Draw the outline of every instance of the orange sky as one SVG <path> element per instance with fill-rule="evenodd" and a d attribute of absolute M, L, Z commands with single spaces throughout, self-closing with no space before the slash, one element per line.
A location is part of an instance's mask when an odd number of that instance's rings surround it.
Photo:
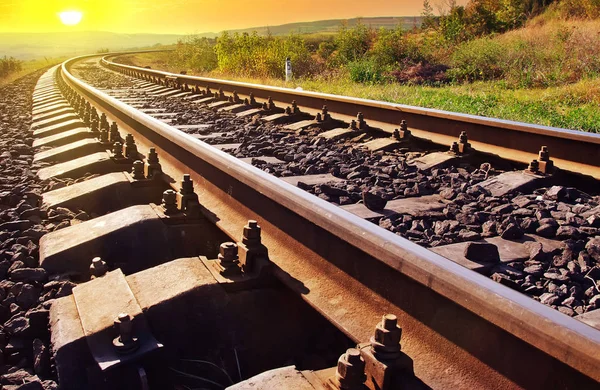
<path fill-rule="evenodd" d="M 276 25 L 293 22 L 357 17 L 419 15 L 422 8 L 422 0 L 252 0 L 173 0 L 167 1 L 145 0 L 0 0 L 0 32 L 37 32 L 80 31 L 107 31 L 125 33 L 173 33 L 186 34 L 202 32 L 218 32 L 222 30 L 270 25 Z M 78 26 L 63 26 L 56 13 L 66 10 L 78 10 L 83 12 L 83 19 Z M 439 1 L 433 0 L 432 5 Z"/>

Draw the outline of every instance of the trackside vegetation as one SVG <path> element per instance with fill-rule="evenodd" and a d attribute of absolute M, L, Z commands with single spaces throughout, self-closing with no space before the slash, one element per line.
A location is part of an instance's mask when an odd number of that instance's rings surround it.
<path fill-rule="evenodd" d="M 470 0 L 464 7 L 451 0 L 440 6 L 424 0 L 420 26 L 408 30 L 401 28 L 376 28 L 360 23 L 352 26 L 342 23 L 336 33 L 292 34 L 286 36 L 262 35 L 255 33 L 234 34 L 226 32 L 214 39 L 191 36 L 177 43 L 174 53 L 123 57 L 123 61 L 166 68 L 172 71 L 266 83 L 428 107 L 595 132 L 600 131 L 600 0 Z M 294 76 L 293 85 L 284 83 L 283 63 L 288 56 L 292 60 Z"/>

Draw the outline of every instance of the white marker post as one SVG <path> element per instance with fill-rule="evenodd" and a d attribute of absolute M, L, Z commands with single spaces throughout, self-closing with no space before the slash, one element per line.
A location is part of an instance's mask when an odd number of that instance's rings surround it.
<path fill-rule="evenodd" d="M 290 56 L 286 58 L 285 67 L 285 72 L 286 82 L 287 82 L 291 81 L 292 77 L 292 69 Z"/>

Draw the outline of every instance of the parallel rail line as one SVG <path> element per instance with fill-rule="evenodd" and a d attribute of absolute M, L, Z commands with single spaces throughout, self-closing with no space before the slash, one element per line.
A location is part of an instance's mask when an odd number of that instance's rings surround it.
<path fill-rule="evenodd" d="M 552 383 L 560 383 L 566 386 L 585 386 L 600 379 L 600 331 L 562 314 L 523 295 L 305 192 L 206 144 L 114 98 L 76 78 L 70 70 L 75 63 L 93 55 L 69 59 L 58 68 L 56 76 L 117 123 L 121 129 L 134 135 L 139 151 L 146 154 L 151 147 L 156 147 L 164 173 L 177 190 L 176 179 L 189 173 L 207 218 L 230 237 L 236 237 L 240 228 L 250 219 L 259 220 L 262 227 L 262 239 L 275 266 L 274 275 L 357 343 L 368 340 L 382 312 L 395 313 L 404 331 L 402 348 L 414 361 L 416 375 L 429 386 L 436 388 L 460 387 L 471 388 L 539 387 Z M 294 99 L 302 111 L 317 114 L 325 104 L 336 119 L 347 120 L 362 111 L 370 126 L 391 133 L 402 119 L 407 120 L 414 135 L 440 144 L 449 144 L 466 130 L 475 149 L 521 163 L 531 162 L 542 144 L 550 147 L 556 166 L 600 179 L 600 135 L 585 133 L 345 97 L 174 74 L 116 63 L 105 57 L 101 62 L 109 68 L 136 77 L 163 84 L 172 79 L 180 86 L 236 92 L 241 98 L 253 95 L 259 103 L 270 97 L 282 108 Z M 534 360 L 542 372 L 531 376 L 529 367 Z"/>

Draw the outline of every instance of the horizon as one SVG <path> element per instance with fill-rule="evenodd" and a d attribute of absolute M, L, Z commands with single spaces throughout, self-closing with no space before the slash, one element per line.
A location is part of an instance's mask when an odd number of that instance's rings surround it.
<path fill-rule="evenodd" d="M 120 34 L 163 34 L 184 35 L 214 33 L 225 31 L 338 19 L 342 20 L 358 18 L 383 17 L 392 17 L 382 15 L 402 15 L 393 17 L 413 17 L 421 16 L 423 0 L 409 0 L 399 3 L 390 3 L 385 0 L 374 0 L 366 7 L 362 1 L 352 0 L 331 0 L 325 4 L 317 0 L 307 0 L 291 2 L 282 8 L 280 0 L 264 0 L 256 6 L 245 0 L 233 0 L 223 3 L 218 0 L 174 0 L 168 3 L 152 0 L 10 0 L 0 6 L 0 33 L 48 33 L 71 32 L 110 32 Z M 82 16 L 81 21 L 73 25 L 62 24 L 58 15 L 66 11 L 78 11 Z M 109 12 L 116 9 L 120 12 Z"/>
<path fill-rule="evenodd" d="M 217 31 L 206 31 L 193 33 L 149 32 L 121 32 L 105 30 L 88 30 L 66 31 L 46 31 L 42 32 L 30 31 L 0 31 L 0 34 L 60 34 L 83 33 L 104 33 L 130 35 L 140 34 L 147 35 L 175 35 L 180 36 L 200 34 L 218 34 L 222 32 L 229 31 L 244 30 L 259 29 L 271 27 L 277 27 L 286 25 L 308 23 L 313 23 L 329 21 L 344 21 L 360 19 L 389 18 L 416 18 L 422 15 L 380 15 L 378 16 L 370 16 L 368 17 L 358 16 L 347 18 L 316 19 L 314 20 L 305 20 L 294 22 L 278 24 L 262 25 L 249 26 L 231 29 L 225 29 Z"/>

